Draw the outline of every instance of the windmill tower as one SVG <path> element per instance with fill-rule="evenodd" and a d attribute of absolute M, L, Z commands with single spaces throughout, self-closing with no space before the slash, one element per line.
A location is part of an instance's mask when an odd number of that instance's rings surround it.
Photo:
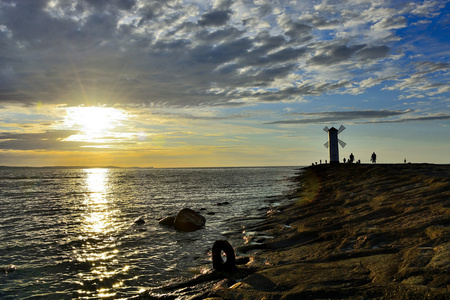
<path fill-rule="evenodd" d="M 342 132 L 345 128 L 345 127 L 341 125 L 339 129 L 339 130 L 333 127 L 329 128 L 326 126 L 323 130 L 328 133 L 328 142 L 323 145 L 329 149 L 330 163 L 339 163 L 339 154 L 338 145 L 339 143 L 342 147 L 346 147 L 346 143 L 339 139 L 338 138 L 338 134 Z"/>

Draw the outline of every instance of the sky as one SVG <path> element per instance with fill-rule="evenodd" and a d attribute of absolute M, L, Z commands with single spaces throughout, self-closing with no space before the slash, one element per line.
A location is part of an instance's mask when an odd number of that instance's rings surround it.
<path fill-rule="evenodd" d="M 377 153 L 379 163 L 450 163 L 450 2 L 441 0 L 409 1 L 391 0 L 222 0 L 212 1 L 190 0 L 0 0 L 0 165 L 17 166 L 211 167 L 258 166 L 302 166 L 330 159 L 325 145 L 328 139 L 324 127 L 346 127 L 338 136 L 347 145 L 339 150 L 341 160 L 353 153 L 356 159 L 368 164 L 373 151 Z"/>

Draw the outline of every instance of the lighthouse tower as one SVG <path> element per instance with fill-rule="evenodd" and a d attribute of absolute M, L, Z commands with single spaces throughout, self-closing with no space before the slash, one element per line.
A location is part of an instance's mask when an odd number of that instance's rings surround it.
<path fill-rule="evenodd" d="M 339 130 L 333 127 L 330 128 L 326 127 L 323 130 L 328 133 L 328 141 L 325 145 L 329 150 L 330 163 L 339 163 L 339 151 L 338 147 L 339 143 L 343 148 L 347 144 L 339 139 L 338 138 L 338 134 L 343 131 L 345 127 L 341 125 L 339 129 Z"/>

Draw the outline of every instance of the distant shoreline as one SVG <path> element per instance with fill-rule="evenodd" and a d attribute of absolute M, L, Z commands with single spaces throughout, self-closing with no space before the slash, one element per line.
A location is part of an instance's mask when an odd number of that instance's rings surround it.
<path fill-rule="evenodd" d="M 306 166 L 247 166 L 225 167 L 218 166 L 214 167 L 130 167 L 108 166 L 0 166 L 0 169 L 220 169 L 243 168 L 287 168 L 291 167 L 296 168 L 303 168 Z"/>
<path fill-rule="evenodd" d="M 0 169 L 119 169 L 124 167 L 110 166 L 41 166 L 37 167 L 33 166 L 0 166 Z M 132 169 L 136 168 L 143 169 L 154 168 L 152 167 L 147 167 L 143 168 L 137 167 L 125 167 Z"/>

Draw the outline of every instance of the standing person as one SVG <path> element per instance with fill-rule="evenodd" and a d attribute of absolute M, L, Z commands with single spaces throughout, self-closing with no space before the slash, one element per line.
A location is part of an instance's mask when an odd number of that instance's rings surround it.
<path fill-rule="evenodd" d="M 352 152 L 349 157 L 349 163 L 353 163 L 354 161 L 354 156 Z"/>
<path fill-rule="evenodd" d="M 371 156 L 371 159 L 372 163 L 376 163 L 376 159 L 377 157 L 374 151 Z"/>

